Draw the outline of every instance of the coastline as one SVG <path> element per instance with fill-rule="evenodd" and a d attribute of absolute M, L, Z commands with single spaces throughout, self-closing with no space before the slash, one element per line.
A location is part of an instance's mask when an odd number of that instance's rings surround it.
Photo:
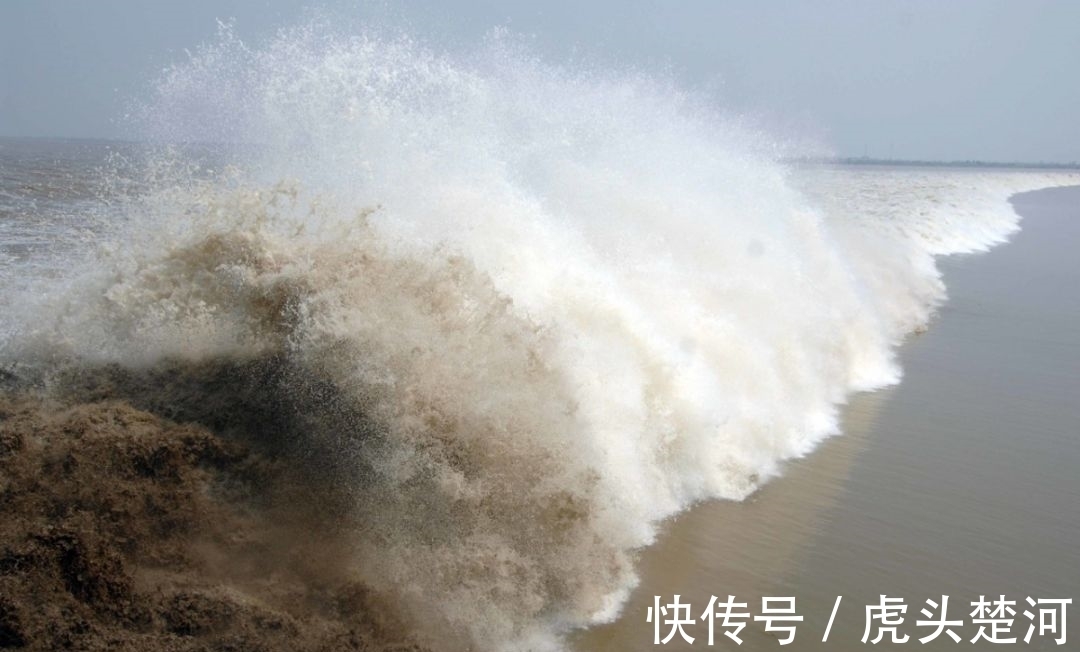
<path fill-rule="evenodd" d="M 1080 536 L 1080 450 L 1080 407 L 1068 399 L 1080 388 L 1080 291 L 1080 266 L 1073 253 L 1080 244 L 1080 185 L 1018 194 L 1009 199 L 1022 219 L 1020 232 L 988 253 L 956 255 L 938 259 L 950 295 L 926 333 L 910 337 L 899 352 L 905 375 L 900 385 L 854 397 L 845 410 L 843 435 L 829 439 L 743 503 L 704 503 L 668 522 L 656 545 L 641 553 L 642 581 L 617 622 L 581 633 L 574 641 L 579 652 L 651 649 L 653 632 L 644 615 L 654 596 L 680 594 L 700 611 L 712 595 L 734 595 L 754 609 L 761 596 L 795 596 L 803 620 L 795 642 L 800 650 L 845 650 L 862 646 L 863 608 L 885 594 L 906 598 L 911 621 L 928 598 L 953 595 L 955 616 L 968 620 L 968 603 L 982 595 L 1073 599 L 1080 556 L 1073 544 Z M 743 650 L 775 649 L 776 639 L 752 621 L 743 632 Z M 820 642 L 837 595 L 845 596 L 827 643 Z M 968 623 L 959 633 L 967 646 L 977 630 Z M 944 637 L 925 646 L 943 650 L 955 644 Z M 676 639 L 665 647 L 694 648 Z M 982 640 L 972 649 L 995 648 Z M 910 634 L 923 635 L 909 622 Z"/>

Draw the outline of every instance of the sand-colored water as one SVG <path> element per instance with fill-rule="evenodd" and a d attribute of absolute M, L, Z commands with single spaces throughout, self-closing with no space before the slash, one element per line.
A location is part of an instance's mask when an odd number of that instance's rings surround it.
<path fill-rule="evenodd" d="M 645 579 L 619 624 L 579 634 L 581 650 L 652 648 L 645 611 L 654 596 L 680 595 L 699 615 L 710 595 L 736 595 L 758 611 L 761 596 L 796 596 L 803 622 L 794 649 L 850 649 L 860 644 L 864 606 L 883 593 L 907 599 L 913 617 L 927 597 L 953 595 L 952 618 L 964 617 L 978 594 L 1071 598 L 1076 515 L 1074 379 L 1076 194 L 1041 193 L 1020 200 L 1030 224 L 1018 241 L 991 254 L 946 261 L 954 302 L 902 351 L 909 378 L 899 388 L 858 397 L 846 410 L 845 436 L 819 443 L 833 428 L 831 405 L 847 391 L 895 381 L 889 343 L 922 325 L 943 291 L 930 256 L 979 249 L 1013 232 L 1015 217 L 1003 202 L 1010 192 L 1069 180 L 1020 172 L 855 168 L 798 170 L 805 197 L 769 171 L 737 198 L 703 193 L 731 228 L 715 230 L 716 251 L 664 219 L 641 222 L 658 244 L 677 238 L 705 265 L 668 278 L 645 272 L 607 310 L 608 292 L 535 293 L 536 287 L 516 260 L 542 234 L 559 240 L 563 221 L 535 223 L 481 191 L 477 200 L 513 217 L 498 223 L 547 225 L 528 235 L 487 228 L 461 229 L 455 212 L 424 238 L 470 233 L 469 259 L 397 251 L 354 212 L 306 198 L 291 184 L 193 194 L 165 181 L 162 201 L 106 210 L 83 192 L 91 183 L 48 182 L 96 175 L 81 159 L 46 164 L 14 151 L 15 170 L 1 199 L 0 306 L 0 397 L 22 407 L 0 415 L 0 646 L 23 639 L 42 647 L 209 647 L 315 649 L 420 641 L 436 649 L 559 650 L 562 633 L 620 609 L 641 565 Z M 576 256 L 544 244 L 530 268 L 559 291 L 577 286 L 556 275 L 568 259 L 598 279 L 662 258 L 655 248 Z M 195 428 L 203 440 L 249 447 L 218 469 L 215 456 L 169 456 L 176 429 Z M 675 289 L 710 300 L 652 323 L 656 297 L 671 308 Z M 127 248 L 98 250 L 122 226 L 164 233 Z M 708 350 L 706 366 L 689 365 L 685 383 L 654 383 L 669 360 L 688 364 Z M 116 504 L 139 506 L 160 493 L 172 506 L 116 517 Z M 745 649 L 776 649 L 776 639 L 751 622 Z M 836 595 L 846 598 L 828 645 L 817 644 Z M 688 506 L 708 496 L 742 499 L 763 477 L 773 480 L 746 501 Z M 752 236 L 767 221 L 790 247 Z M 251 465 L 274 471 L 255 486 L 246 483 Z M 311 505 L 335 506 L 312 526 Z M 56 465 L 63 456 L 108 462 Z M 160 569 L 161 549 L 180 551 Z M 277 570 L 225 575 L 232 567 Z M 263 632 L 259 622 L 293 624 Z M 582 198 L 610 195 L 582 187 Z"/>
<path fill-rule="evenodd" d="M 958 645 L 944 635 L 925 645 L 916 641 L 933 630 L 914 625 L 927 599 L 950 595 L 949 619 L 965 621 L 954 629 L 967 649 L 997 649 L 984 641 L 969 643 L 979 629 L 971 623 L 971 602 L 984 595 L 1018 601 L 1012 632 L 1021 644 L 1030 622 L 1023 614 L 1026 598 L 1076 598 L 1080 577 L 1080 377 L 1080 213 L 1080 187 L 1019 194 L 1013 203 L 1024 219 L 1022 232 L 1010 243 L 984 255 L 951 257 L 942 263 L 951 297 L 927 333 L 912 337 L 901 353 L 906 376 L 900 386 L 858 397 L 847 407 L 843 437 L 833 438 L 744 503 L 708 503 L 669 523 L 658 544 L 642 553 L 643 580 L 618 622 L 586 632 L 575 639 L 578 651 L 653 649 L 654 631 L 645 614 L 657 595 L 666 603 L 678 592 L 698 619 L 712 596 L 734 595 L 757 615 L 761 596 L 795 596 L 800 622 L 792 650 L 848 650 L 862 647 L 866 605 L 877 603 L 881 594 L 905 599 L 908 615 L 899 633 L 912 636 L 906 645 L 940 650 Z M 747 650 L 780 649 L 775 637 L 753 621 L 740 635 Z M 686 631 L 696 639 L 690 646 L 676 636 L 665 648 L 707 648 L 707 629 L 700 620 Z M 1066 646 L 1033 635 L 1032 649 L 1064 649 L 1080 636 L 1075 633 Z M 821 642 L 836 597 L 843 596 L 828 642 Z M 717 631 L 717 647 L 735 647 Z"/>

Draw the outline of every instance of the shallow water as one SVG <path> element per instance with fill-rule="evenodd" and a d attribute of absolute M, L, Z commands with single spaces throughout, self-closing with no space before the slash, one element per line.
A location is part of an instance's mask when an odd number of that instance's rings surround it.
<path fill-rule="evenodd" d="M 971 602 L 983 595 L 1018 601 L 1012 635 L 1022 640 L 1031 622 L 1024 616 L 1025 598 L 1075 598 L 1080 582 L 1080 420 L 1080 289 L 1080 187 L 1029 192 L 1013 198 L 1023 229 L 1010 243 L 982 256 L 961 255 L 942 259 L 950 299 L 926 332 L 911 337 L 900 352 L 906 375 L 901 385 L 856 397 L 846 410 L 844 436 L 829 440 L 807 458 L 789 463 L 784 475 L 742 503 L 714 502 L 698 506 L 669 523 L 657 545 L 641 554 L 642 581 L 618 622 L 578 635 L 575 646 L 581 651 L 651 649 L 654 632 L 645 615 L 656 594 L 666 603 L 678 592 L 699 617 L 710 597 L 732 594 L 759 614 L 760 596 L 793 596 L 805 621 L 798 626 L 794 650 L 847 650 L 862 647 L 866 605 L 878 603 L 881 594 L 904 599 L 909 609 L 900 633 L 912 636 L 906 645 L 943 650 L 958 645 L 944 636 L 924 645 L 916 641 L 933 630 L 915 626 L 927 599 L 950 595 L 949 618 L 965 621 L 956 631 L 964 648 L 997 649 L 985 641 L 970 645 L 979 627 L 971 625 Z M 781 649 L 757 622 L 742 631 L 743 649 Z M 836 597 L 843 595 L 827 644 L 821 642 Z M 1060 649 L 1051 638 L 1032 637 L 1033 649 Z M 676 636 L 666 648 L 707 647 L 703 637 L 690 646 Z M 708 632 L 700 621 L 686 632 L 700 638 Z"/>

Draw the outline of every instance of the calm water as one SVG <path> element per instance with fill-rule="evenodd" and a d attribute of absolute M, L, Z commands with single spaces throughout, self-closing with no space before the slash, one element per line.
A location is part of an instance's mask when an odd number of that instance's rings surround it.
<path fill-rule="evenodd" d="M 578 650 L 652 650 L 653 628 L 644 620 L 656 594 L 668 601 L 678 592 L 699 617 L 712 595 L 734 595 L 760 614 L 760 596 L 794 596 L 805 621 L 799 625 L 793 650 L 846 650 L 862 648 L 866 605 L 878 603 L 881 594 L 905 599 L 909 613 L 899 633 L 912 636 L 906 646 L 947 650 L 957 645 L 944 635 L 925 646 L 916 641 L 933 630 L 913 625 L 928 598 L 950 595 L 949 619 L 965 621 L 956 631 L 964 649 L 998 649 L 984 641 L 972 646 L 971 602 L 983 594 L 1019 602 L 1012 634 L 1022 640 L 1030 622 L 1022 615 L 1025 598 L 1078 598 L 1080 573 L 1080 339 L 1080 187 L 1020 194 L 1014 204 L 1025 218 L 1022 232 L 1010 243 L 986 255 L 953 257 L 942 262 L 951 298 L 927 333 L 912 338 L 902 351 L 905 379 L 899 387 L 859 397 L 848 408 L 844 436 L 831 440 L 807 458 L 791 464 L 784 477 L 768 485 L 744 504 L 712 503 L 697 507 L 671 523 L 658 545 L 642 553 L 643 581 L 619 622 L 580 635 Z M 782 649 L 758 622 L 742 631 L 743 649 Z M 700 623 L 686 631 L 697 638 L 691 647 L 676 637 L 666 648 L 704 648 L 707 629 Z M 1077 649 L 1078 631 L 1061 647 L 1033 636 L 1030 649 Z M 827 644 L 820 642 L 836 598 L 842 598 Z M 735 648 L 717 629 L 718 645 Z"/>

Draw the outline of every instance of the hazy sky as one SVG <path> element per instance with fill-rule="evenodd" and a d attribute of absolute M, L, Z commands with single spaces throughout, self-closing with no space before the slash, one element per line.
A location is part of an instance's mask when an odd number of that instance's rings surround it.
<path fill-rule="evenodd" d="M 911 158 L 1080 161 L 1080 2 L 1066 0 L 788 1 L 686 2 L 495 0 L 389 2 L 261 0 L 0 0 L 0 136 L 128 136 L 121 119 L 125 102 L 142 94 L 162 67 L 185 57 L 184 50 L 215 37 L 217 19 L 234 19 L 237 34 L 251 41 L 304 18 L 306 6 L 327 7 L 347 24 L 390 14 L 417 32 L 450 44 L 468 43 L 498 25 L 532 37 L 540 53 L 556 62 L 576 51 L 617 64 L 670 69 L 688 84 L 715 87 L 726 109 L 766 116 L 765 123 L 798 126 L 823 137 L 840 154 Z"/>

